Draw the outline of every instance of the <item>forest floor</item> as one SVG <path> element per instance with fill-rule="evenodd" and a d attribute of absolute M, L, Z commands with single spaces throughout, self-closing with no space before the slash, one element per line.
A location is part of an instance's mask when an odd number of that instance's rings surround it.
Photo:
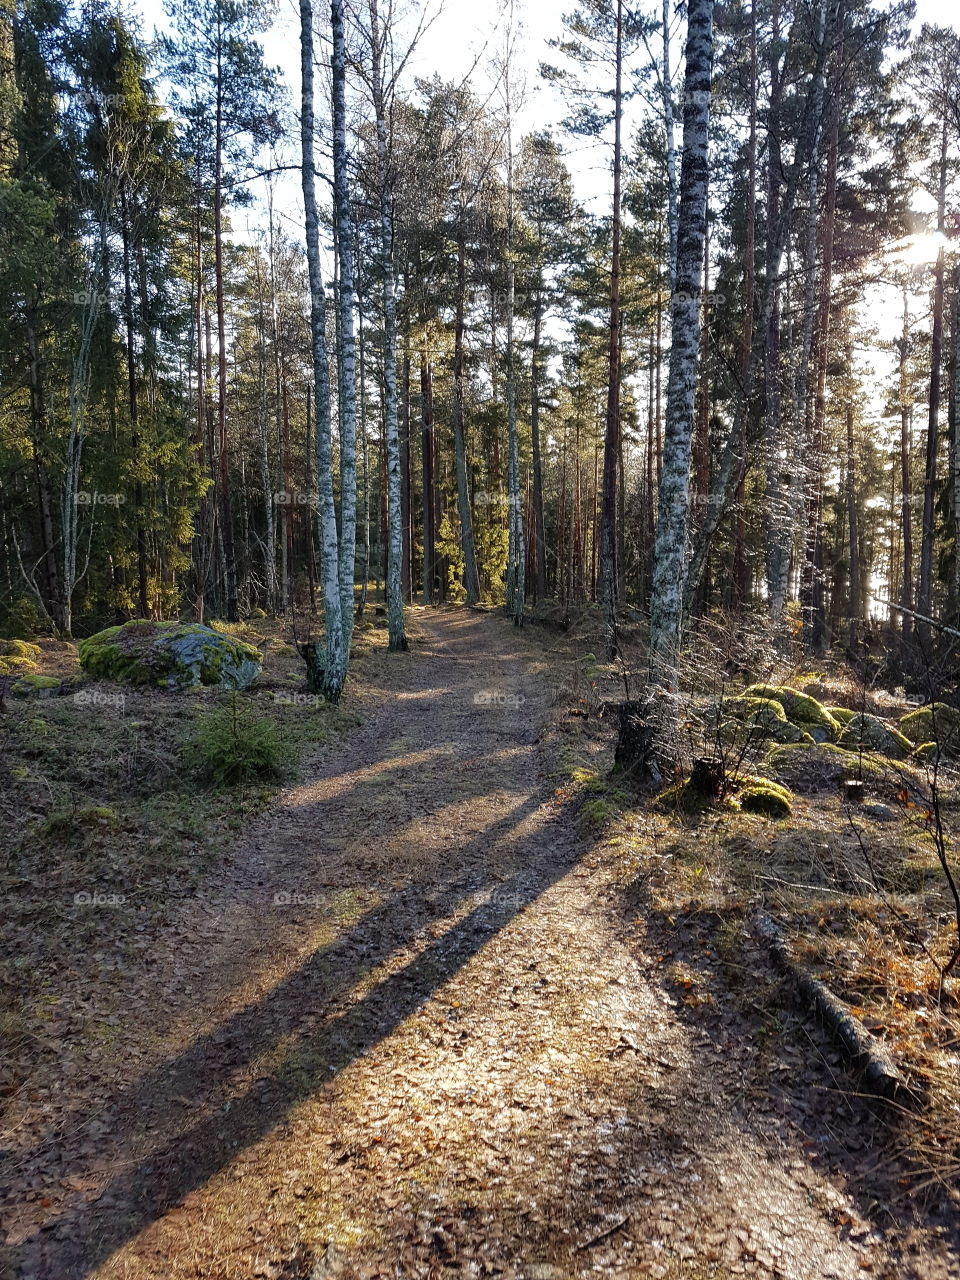
<path fill-rule="evenodd" d="M 37 1041 L 30 1077 L 11 1080 L 0 1184 L 5 1230 L 1 1280 L 143 1280 L 480 1276 L 557 1280 L 590 1275 L 698 1280 L 726 1276 L 938 1278 L 957 1275 L 956 1224 L 927 1202 L 882 1203 L 873 1189 L 875 1136 L 886 1122 L 852 1088 L 822 1032 L 786 1009 L 764 956 L 745 951 L 752 972 L 708 999 L 689 999 L 688 983 L 665 966 L 665 952 L 703 944 L 643 895 L 669 856 L 659 824 L 615 793 L 585 794 L 576 752 L 605 752 L 602 734 L 572 750 L 568 729 L 583 665 L 569 648 L 480 612 L 413 610 L 411 652 L 366 654 L 350 685 L 338 732 L 316 747 L 304 777 L 259 813 L 223 830 L 220 846 L 159 914 L 124 923 L 133 939 L 118 961 L 108 919 L 49 999 L 52 1025 Z"/>

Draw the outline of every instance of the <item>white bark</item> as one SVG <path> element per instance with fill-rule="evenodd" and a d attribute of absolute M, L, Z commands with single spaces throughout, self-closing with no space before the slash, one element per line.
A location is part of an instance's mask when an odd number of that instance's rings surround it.
<path fill-rule="evenodd" d="M 689 492 L 694 424 L 696 379 L 700 337 L 700 317 L 709 171 L 708 142 L 713 43 L 713 0 L 689 0 L 684 97 L 684 126 L 680 189 L 675 287 L 671 300 L 671 343 L 659 511 L 656 534 L 650 628 L 651 682 L 676 689 L 683 614 L 684 580 L 688 558 Z"/>
<path fill-rule="evenodd" d="M 340 425 L 340 483 L 341 517 L 339 546 L 341 617 L 345 650 L 349 653 L 353 627 L 356 538 L 356 367 L 354 325 L 355 296 L 352 217 L 350 207 L 346 139 L 346 63 L 343 0 L 331 0 L 334 198 L 339 270 L 339 361 L 341 404 Z"/>
<path fill-rule="evenodd" d="M 662 83 L 666 149 L 667 185 L 667 219 L 669 239 L 669 278 L 671 293 L 674 287 L 676 265 L 678 210 L 678 190 L 676 166 L 676 150 L 674 124 L 670 38 L 670 0 L 663 0 L 662 18 L 663 30 L 663 78 Z"/>
<path fill-rule="evenodd" d="M 305 233 L 311 301 L 311 347 L 315 385 L 318 510 L 324 607 L 326 654 L 323 677 L 323 693 L 331 702 L 339 699 L 345 681 L 349 649 L 344 645 L 340 584 L 338 536 L 333 487 L 329 365 L 326 337 L 326 300 L 320 261 L 320 244 L 313 148 L 314 120 L 313 18 L 311 0 L 300 0 L 302 97 L 301 108 L 302 184 L 305 214 Z"/>

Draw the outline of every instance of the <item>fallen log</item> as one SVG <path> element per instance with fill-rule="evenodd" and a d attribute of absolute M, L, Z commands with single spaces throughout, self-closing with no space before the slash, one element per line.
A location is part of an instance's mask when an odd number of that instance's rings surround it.
<path fill-rule="evenodd" d="M 794 960 L 781 930 L 769 916 L 761 913 L 756 920 L 756 932 L 769 947 L 782 971 L 791 979 L 802 1001 L 818 1015 L 845 1055 L 850 1065 L 861 1078 L 871 1093 L 887 1101 L 903 1104 L 918 1101 L 915 1091 L 910 1087 L 891 1055 L 823 981 L 815 977 Z"/>

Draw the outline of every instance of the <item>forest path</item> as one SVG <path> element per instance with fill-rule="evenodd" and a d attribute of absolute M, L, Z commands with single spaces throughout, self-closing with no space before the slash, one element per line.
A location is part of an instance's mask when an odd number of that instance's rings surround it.
<path fill-rule="evenodd" d="M 325 748 L 314 777 L 288 791 L 214 871 L 205 892 L 179 904 L 124 1012 L 120 1059 L 104 1077 L 97 1106 L 60 1125 L 44 1155 L 59 1202 L 40 1230 L 31 1205 L 9 1233 L 15 1275 L 36 1280 L 145 1280 L 503 1275 L 548 1280 L 592 1275 L 642 1277 L 757 1275 L 803 1279 L 887 1274 L 882 1241 L 863 1224 L 850 1198 L 814 1169 L 786 1127 L 752 1118 L 734 1049 L 690 1028 L 647 960 L 623 940 L 622 897 L 546 776 L 540 737 L 555 673 L 503 620 L 464 610 L 416 613 L 425 638 L 409 654 L 378 657 L 374 676 L 353 693 L 362 725 Z"/>

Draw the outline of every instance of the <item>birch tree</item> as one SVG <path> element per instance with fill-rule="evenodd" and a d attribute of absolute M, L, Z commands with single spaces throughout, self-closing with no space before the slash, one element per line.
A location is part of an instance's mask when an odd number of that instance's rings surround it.
<path fill-rule="evenodd" d="M 671 347 L 668 380 L 662 477 L 660 489 L 650 613 L 650 682 L 671 689 L 676 689 L 683 614 L 684 582 L 688 552 L 689 492 L 694 422 L 709 166 L 708 145 L 713 48 L 713 0 L 689 0 L 683 114 L 683 148 L 680 179 L 675 287 L 671 300 Z"/>
<path fill-rule="evenodd" d="M 327 310 L 321 263 L 319 224 L 314 157 L 315 115 L 313 10 L 311 0 L 300 0 L 301 86 L 301 177 L 305 218 L 305 235 L 310 291 L 311 348 L 315 390 L 316 471 L 318 496 L 318 511 L 325 631 L 325 656 L 321 662 L 318 645 L 313 651 L 316 674 L 314 680 L 317 690 L 331 701 L 339 700 L 346 678 L 349 649 L 344 642 L 339 544 L 333 482 L 331 392 L 326 334 Z"/>
<path fill-rule="evenodd" d="M 356 353 L 354 331 L 355 292 L 353 247 L 354 237 L 350 198 L 346 133 L 346 52 L 344 0 L 331 0 L 332 41 L 333 180 L 337 262 L 339 275 L 337 291 L 340 454 L 340 498 L 339 567 L 344 653 L 349 654 L 353 631 L 356 540 Z"/>

